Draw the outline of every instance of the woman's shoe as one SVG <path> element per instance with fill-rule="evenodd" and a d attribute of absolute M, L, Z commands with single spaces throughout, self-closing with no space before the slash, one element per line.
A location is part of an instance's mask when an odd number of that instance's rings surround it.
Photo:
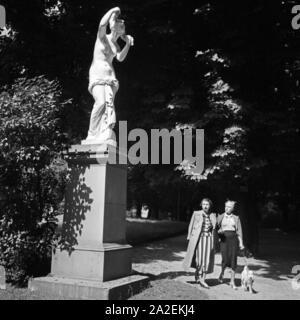
<path fill-rule="evenodd" d="M 221 275 L 218 279 L 219 284 L 223 284 L 224 282 L 224 281 L 222 276 Z"/>
<path fill-rule="evenodd" d="M 195 272 L 195 282 L 198 283 L 199 279 L 199 274 L 197 269 Z"/>
<path fill-rule="evenodd" d="M 205 288 L 208 289 L 210 288 L 208 284 L 203 280 L 200 280 L 200 285 Z"/>
<path fill-rule="evenodd" d="M 235 284 L 234 283 L 230 283 L 230 287 L 235 290 L 239 289 L 235 286 Z"/>

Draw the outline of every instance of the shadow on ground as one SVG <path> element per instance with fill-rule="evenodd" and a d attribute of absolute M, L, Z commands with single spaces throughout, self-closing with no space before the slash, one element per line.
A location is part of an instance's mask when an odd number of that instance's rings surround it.
<path fill-rule="evenodd" d="M 260 250 L 260 255 L 256 257 L 247 259 L 250 269 L 263 278 L 279 281 L 286 281 L 293 278 L 292 269 L 295 265 L 300 265 L 300 234 L 291 235 L 275 230 L 262 230 L 262 236 Z M 181 266 L 187 247 L 187 242 L 185 236 L 181 236 L 163 241 L 158 241 L 147 244 L 142 247 L 135 247 L 134 264 L 140 265 L 144 263 L 145 267 L 143 273 L 153 279 L 175 279 L 182 276 L 193 277 L 193 273 L 184 272 Z M 241 256 L 237 272 L 240 275 L 246 262 Z M 209 281 L 211 286 L 218 286 L 217 279 L 211 279 Z M 240 280 L 237 278 L 237 285 L 240 285 Z M 215 265 L 220 268 L 220 262 Z M 165 271 L 169 267 L 171 271 Z M 149 268 L 146 267 L 149 263 Z"/>

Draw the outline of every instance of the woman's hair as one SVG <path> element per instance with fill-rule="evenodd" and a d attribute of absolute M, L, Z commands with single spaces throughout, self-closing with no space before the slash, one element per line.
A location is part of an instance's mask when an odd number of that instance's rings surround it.
<path fill-rule="evenodd" d="M 228 200 L 230 199 L 226 200 L 225 205 L 229 203 L 233 205 L 233 206 L 237 206 L 236 205 L 237 202 L 232 200 Z"/>
<path fill-rule="evenodd" d="M 210 209 L 213 205 L 213 202 L 208 198 L 203 198 L 201 202 L 201 206 L 205 200 L 207 202 L 210 204 Z"/>

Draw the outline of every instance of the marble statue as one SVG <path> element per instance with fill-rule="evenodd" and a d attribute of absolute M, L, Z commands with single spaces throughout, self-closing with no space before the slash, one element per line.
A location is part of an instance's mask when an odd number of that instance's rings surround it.
<path fill-rule="evenodd" d="M 119 83 L 117 79 L 113 65 L 114 58 L 121 62 L 125 59 L 129 51 L 130 47 L 134 45 L 134 40 L 132 36 L 126 34 L 125 25 L 124 20 L 119 19 L 121 12 L 120 8 L 116 7 L 108 11 L 101 19 L 98 32 L 94 50 L 93 61 L 89 73 L 89 91 L 92 95 L 95 101 L 91 115 L 89 129 L 87 139 L 81 144 L 96 144 L 107 143 L 116 144 L 114 137 L 113 131 L 116 121 L 116 116 L 114 104 L 115 96 L 119 88 Z M 118 43 L 119 38 L 126 42 L 122 51 Z M 108 24 L 111 31 L 108 35 L 107 30 Z"/>

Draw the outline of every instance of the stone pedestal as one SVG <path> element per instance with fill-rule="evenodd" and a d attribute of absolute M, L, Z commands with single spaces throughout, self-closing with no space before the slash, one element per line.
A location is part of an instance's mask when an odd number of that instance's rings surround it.
<path fill-rule="evenodd" d="M 111 163 L 119 157 L 117 148 L 106 145 L 75 145 L 68 151 L 67 160 L 70 173 L 66 190 L 64 219 L 61 231 L 61 242 L 63 246 L 56 249 L 53 253 L 50 277 L 30 280 L 29 289 L 70 298 L 94 299 L 107 299 L 111 297 L 126 298 L 129 293 L 131 294 L 145 285 L 147 281 L 146 277 L 133 276 L 131 268 L 131 246 L 126 243 L 126 204 L 127 182 L 127 166 Z M 120 295 L 118 295 L 118 285 L 120 281 Z M 125 290 L 128 284 L 131 290 Z M 114 292 L 113 296 L 110 292 Z"/>
<path fill-rule="evenodd" d="M 6 290 L 6 272 L 4 267 L 2 266 L 0 266 L 0 290 Z"/>

